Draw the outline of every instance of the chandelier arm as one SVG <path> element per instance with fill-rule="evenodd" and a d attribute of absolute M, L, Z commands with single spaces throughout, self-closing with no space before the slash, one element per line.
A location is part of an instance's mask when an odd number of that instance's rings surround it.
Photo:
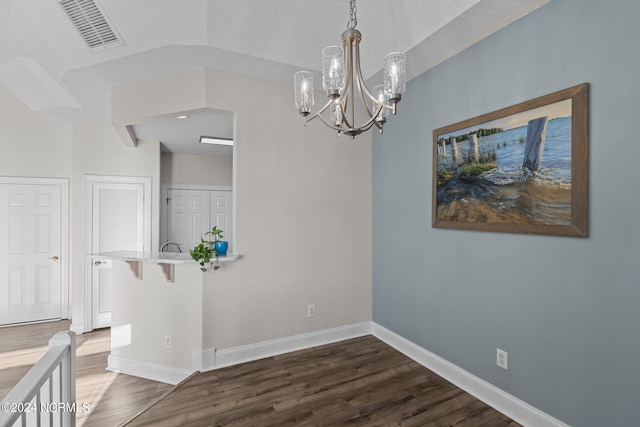
<path fill-rule="evenodd" d="M 380 129 L 380 127 L 375 120 L 377 116 L 377 114 L 373 116 L 366 122 L 356 127 L 351 126 L 343 127 L 338 127 L 333 124 L 328 122 L 320 113 L 316 113 L 314 116 L 306 120 L 305 123 L 313 119 L 317 118 L 324 124 L 328 127 L 334 130 L 345 133 L 349 131 L 353 131 L 358 130 L 362 132 L 368 131 L 375 123 Z M 379 106 L 378 113 L 383 109 Z"/>
<path fill-rule="evenodd" d="M 359 126 L 353 127 L 350 126 L 348 129 L 343 129 L 343 132 L 358 130 L 362 132 L 369 130 L 373 125 L 375 122 L 377 115 L 376 115 L 374 116 L 373 116 L 368 120 Z"/>
<path fill-rule="evenodd" d="M 349 55 L 350 63 L 349 74 L 349 78 L 353 83 L 353 81 L 356 76 L 353 75 L 353 69 L 355 52 L 357 52 L 357 48 L 359 41 L 355 38 L 351 38 L 349 45 Z M 356 103 L 355 94 L 355 86 L 352 82 L 350 88 L 351 101 L 349 110 L 351 114 L 351 120 L 355 125 L 355 107 Z M 357 59 L 356 62 L 356 67 L 357 65 Z"/>
<path fill-rule="evenodd" d="M 350 83 L 355 78 L 360 93 L 361 99 L 368 115 L 369 115 L 369 119 L 364 123 L 356 127 L 349 125 L 347 131 L 352 130 L 368 131 L 375 123 L 379 128 L 380 126 L 376 121 L 378 116 L 385 107 L 395 111 L 395 106 L 385 104 L 372 95 L 366 86 L 363 79 L 360 65 L 359 44 L 359 38 L 353 38 L 349 46 L 349 55 L 348 59 L 351 66 L 354 61 L 355 63 L 355 77 L 353 74 L 353 67 L 349 68 Z M 375 114 L 372 113 L 366 101 L 365 95 L 379 106 L 376 110 Z M 356 56 L 353 59 L 351 55 Z"/>
<path fill-rule="evenodd" d="M 332 104 L 333 100 L 329 100 L 321 109 L 310 117 L 305 119 L 305 124 L 317 118 L 323 123 L 327 126 L 335 130 L 339 131 L 352 130 L 357 129 L 353 127 L 344 113 L 344 109 L 342 109 L 341 114 L 343 118 L 344 124 L 345 122 L 345 127 L 339 127 L 328 122 L 322 115 L 327 108 Z M 348 103 L 348 98 L 344 101 Z"/>
<path fill-rule="evenodd" d="M 321 122 L 325 124 L 328 128 L 330 128 L 339 132 L 345 132 L 351 130 L 356 130 L 350 126 L 347 127 L 337 126 L 332 123 L 327 122 L 327 120 L 322 116 L 318 115 L 317 117 L 319 118 Z M 344 118 L 344 113 L 343 116 Z"/>
<path fill-rule="evenodd" d="M 334 130 L 341 132 L 359 130 L 363 132 L 368 130 L 375 124 L 379 127 L 375 120 L 378 115 L 382 110 L 382 107 L 379 107 L 376 114 L 372 116 L 369 120 L 362 124 L 356 127 L 353 126 L 345 120 L 346 127 L 339 127 L 329 122 L 320 114 L 326 110 L 331 101 L 324 106 L 322 110 L 319 111 L 310 118 L 306 119 L 305 123 L 317 118 L 324 124 L 328 127 Z M 343 113 L 343 118 L 345 118 Z"/>
<path fill-rule="evenodd" d="M 328 127 L 339 132 L 343 132 L 348 129 L 342 128 L 344 127 L 339 127 L 331 123 L 327 122 L 325 118 L 323 116 L 319 115 L 317 115 L 320 121 Z"/>
<path fill-rule="evenodd" d="M 351 128 L 353 129 L 357 129 L 363 132 L 368 130 L 372 127 L 375 122 L 376 116 L 373 116 L 366 122 L 362 124 L 355 128 Z"/>
<path fill-rule="evenodd" d="M 352 123 L 347 116 L 346 111 L 348 111 L 349 107 L 349 98 L 347 95 L 344 100 L 344 107 L 341 112 L 343 121 L 347 129 L 353 129 Z"/>
<path fill-rule="evenodd" d="M 366 87 L 363 82 L 359 79 L 357 79 L 358 86 L 360 90 L 360 96 L 366 111 L 370 119 L 373 119 L 373 124 L 375 124 L 378 129 L 382 130 L 384 122 L 379 122 L 378 119 L 383 110 L 384 110 L 385 106 L 379 102 L 376 102 L 376 108 L 373 114 L 366 101 L 365 95 L 362 88 Z M 378 101 L 378 99 L 374 97 L 370 98 L 374 101 Z M 363 129 L 363 132 L 367 130 L 371 127 L 370 125 L 367 129 Z"/>
<path fill-rule="evenodd" d="M 348 128 L 352 128 L 352 124 L 355 118 L 354 102 L 349 103 L 349 94 L 353 100 L 353 59 L 352 44 L 353 42 L 351 36 L 347 39 L 343 33 L 343 38 L 344 54 L 347 60 L 347 69 L 346 84 L 342 95 L 339 101 L 341 104 L 344 100 L 343 118 Z M 349 120 L 347 116 L 349 110 L 351 110 L 351 123 Z"/>
<path fill-rule="evenodd" d="M 364 83 L 361 82 L 359 78 L 356 81 L 358 86 L 360 97 L 362 101 L 363 105 L 368 116 L 372 118 L 373 114 L 370 109 L 368 103 L 367 105 L 365 94 L 363 90 Z"/>
<path fill-rule="evenodd" d="M 373 98 L 371 94 L 368 91 L 368 89 L 362 78 L 360 63 L 359 43 L 357 43 L 355 47 L 355 53 L 356 75 L 356 83 L 357 83 L 361 99 L 365 109 L 369 117 L 372 117 L 373 115 L 366 100 L 365 95 L 363 89 L 367 91 L 367 93 L 372 100 L 378 98 Z"/>
<path fill-rule="evenodd" d="M 396 104 L 392 104 L 390 105 L 385 103 L 381 101 L 371 93 L 364 82 L 362 75 L 360 63 L 359 52 L 359 48 L 356 51 L 356 75 L 358 80 L 358 84 L 361 85 L 361 89 L 365 92 L 369 99 L 377 104 L 382 107 L 390 110 L 395 116 Z M 366 103 L 363 96 L 363 101 L 366 105 Z"/>
<path fill-rule="evenodd" d="M 317 117 L 321 117 L 319 116 L 330 106 L 333 101 L 333 100 L 330 99 L 323 107 L 310 117 L 305 119 L 305 124 L 309 122 Z"/>

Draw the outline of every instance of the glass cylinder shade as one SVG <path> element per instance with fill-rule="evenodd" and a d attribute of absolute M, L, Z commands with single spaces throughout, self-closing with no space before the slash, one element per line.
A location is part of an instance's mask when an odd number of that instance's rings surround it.
<path fill-rule="evenodd" d="M 311 72 L 303 71 L 295 72 L 294 79 L 295 105 L 298 109 L 299 113 L 305 116 L 309 114 L 314 103 L 313 76 Z"/>
<path fill-rule="evenodd" d="M 345 87 L 345 73 L 343 48 L 339 46 L 328 46 L 323 49 L 322 54 L 322 69 L 323 87 L 329 97 L 334 98 L 338 97 L 340 93 Z"/>
<path fill-rule="evenodd" d="M 384 87 L 385 91 L 390 97 L 392 102 L 398 102 L 393 100 L 398 95 L 404 93 L 406 84 L 406 76 L 405 57 L 404 53 L 398 52 L 393 52 L 384 57 Z"/>
<path fill-rule="evenodd" d="M 342 108 L 341 104 L 337 103 L 332 103 L 331 107 L 330 108 L 330 117 L 331 123 L 332 123 L 336 126 L 340 127 L 342 125 L 343 121 L 342 112 Z"/>
<path fill-rule="evenodd" d="M 372 90 L 372 95 L 380 102 L 384 104 L 388 104 L 388 97 L 385 92 L 384 85 L 375 85 Z M 390 110 L 387 108 L 383 108 L 380 113 L 378 118 L 384 118 L 388 117 Z M 380 106 L 376 103 L 372 101 L 372 113 L 374 113 Z"/>

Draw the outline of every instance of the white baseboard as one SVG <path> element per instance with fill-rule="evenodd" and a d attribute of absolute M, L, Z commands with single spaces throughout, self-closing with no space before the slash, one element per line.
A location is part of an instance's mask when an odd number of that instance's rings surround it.
<path fill-rule="evenodd" d="M 192 370 L 182 369 L 164 365 L 152 364 L 109 354 L 107 370 L 123 373 L 175 385 L 182 381 L 194 372 L 199 371 L 203 372 L 303 349 L 371 334 L 371 322 L 367 321 L 359 323 L 303 334 L 222 350 L 210 349 L 202 351 L 192 351 Z"/>
<path fill-rule="evenodd" d="M 372 334 L 376 337 L 437 374 L 524 426 L 547 427 L 569 427 L 568 425 L 543 412 L 455 365 L 376 323 L 372 322 Z"/>
<path fill-rule="evenodd" d="M 192 351 L 192 369 L 195 371 L 199 371 L 203 372 L 214 368 L 211 368 L 216 366 L 216 349 L 208 349 L 203 351 Z"/>
<path fill-rule="evenodd" d="M 367 321 L 354 324 L 221 350 L 210 349 L 192 352 L 192 371 L 163 365 L 147 363 L 112 355 L 108 357 L 108 370 L 128 374 L 176 385 L 196 371 L 208 371 L 312 347 L 327 344 L 371 334 L 412 359 L 524 426 L 538 427 L 570 427 L 564 423 L 511 395 L 399 335 L 374 322 Z"/>
<path fill-rule="evenodd" d="M 371 334 L 371 322 L 367 321 L 348 325 L 267 341 L 238 347 L 219 350 L 206 350 L 203 355 L 203 371 L 211 370 L 281 354 L 358 337 Z"/>
<path fill-rule="evenodd" d="M 153 364 L 113 355 L 108 355 L 108 361 L 107 370 L 115 372 L 127 374 L 152 380 L 175 385 L 179 383 L 191 375 L 193 371 L 173 367 L 159 364 Z"/>

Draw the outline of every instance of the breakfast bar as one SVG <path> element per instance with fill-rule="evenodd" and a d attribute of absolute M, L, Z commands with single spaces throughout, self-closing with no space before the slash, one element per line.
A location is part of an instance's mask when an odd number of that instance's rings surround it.
<path fill-rule="evenodd" d="M 112 285 L 111 294 L 111 348 L 107 369 L 169 383 L 176 384 L 201 368 L 203 351 L 203 288 L 206 275 L 215 275 L 217 271 L 204 271 L 188 254 L 177 253 L 113 251 L 91 255 L 95 263 L 111 262 Z M 213 260 L 215 266 L 239 259 L 237 255 L 230 255 Z"/>

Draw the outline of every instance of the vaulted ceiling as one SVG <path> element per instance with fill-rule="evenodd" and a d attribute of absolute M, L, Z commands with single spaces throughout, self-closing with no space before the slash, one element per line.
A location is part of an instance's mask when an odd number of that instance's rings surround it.
<path fill-rule="evenodd" d="M 295 70 L 305 69 L 317 72 L 321 64 L 320 52 L 325 45 L 338 44 L 349 19 L 349 0 L 6 0 L 0 2 L 0 81 L 32 109 L 51 120 L 63 119 L 76 114 L 110 117 L 110 88 L 204 67 L 289 83 Z M 358 28 L 363 34 L 361 49 L 364 78 L 378 78 L 383 56 L 390 51 L 406 51 L 408 79 L 414 77 L 544 4 L 550 0 L 360 0 L 357 5 Z M 63 10 L 60 3 L 73 7 L 86 2 L 95 2 L 121 42 L 90 49 Z"/>

